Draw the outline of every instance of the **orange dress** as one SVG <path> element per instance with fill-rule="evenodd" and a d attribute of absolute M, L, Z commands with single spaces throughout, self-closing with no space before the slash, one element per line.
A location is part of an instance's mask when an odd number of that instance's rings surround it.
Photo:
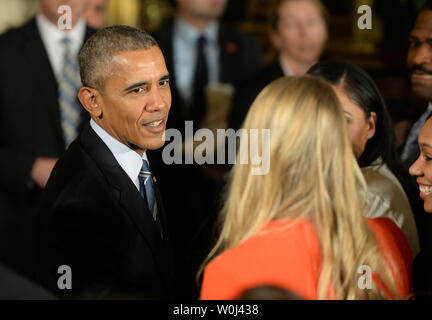
<path fill-rule="evenodd" d="M 257 286 L 268 285 L 284 288 L 306 299 L 317 299 L 317 290 L 321 264 L 321 248 L 313 226 L 309 220 L 276 220 L 269 223 L 256 234 L 239 245 L 223 253 L 211 262 L 205 269 L 202 282 L 201 299 L 210 300 L 228 300 L 237 298 L 246 290 Z M 412 258 L 408 242 L 400 229 L 389 218 L 379 218 L 377 219 L 366 219 L 377 239 L 380 251 L 387 262 L 392 261 L 391 268 L 399 294 L 404 297 L 411 292 L 411 276 Z"/>

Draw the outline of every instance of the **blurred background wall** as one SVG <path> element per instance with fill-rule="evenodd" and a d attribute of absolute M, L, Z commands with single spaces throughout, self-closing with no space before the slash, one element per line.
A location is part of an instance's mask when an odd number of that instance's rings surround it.
<path fill-rule="evenodd" d="M 25 22 L 37 12 L 38 6 L 38 0 L 0 0 L 0 33 L 4 33 L 7 29 L 19 26 Z"/>

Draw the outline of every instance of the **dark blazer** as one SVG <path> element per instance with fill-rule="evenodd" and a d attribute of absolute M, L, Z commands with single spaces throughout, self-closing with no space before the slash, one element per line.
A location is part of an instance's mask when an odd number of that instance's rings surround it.
<path fill-rule="evenodd" d="M 51 300 L 55 299 L 54 295 L 35 284 L 6 268 L 0 264 L 0 300 Z"/>
<path fill-rule="evenodd" d="M 428 247 L 424 247 L 414 260 L 413 267 L 413 284 L 415 296 L 416 300 L 423 299 L 432 299 L 432 277 L 431 273 L 432 267 L 432 244 Z"/>
<path fill-rule="evenodd" d="M 77 140 L 73 142 L 63 157 L 58 161 L 48 182 L 37 218 L 37 230 L 36 234 L 38 279 L 42 284 L 63 297 L 72 298 L 92 295 L 99 298 L 109 292 L 110 296 L 135 295 L 150 299 L 163 299 L 173 297 L 174 270 L 164 209 L 156 182 L 155 192 L 159 215 L 163 232 L 163 239 L 146 203 L 139 191 L 117 162 L 109 149 L 88 124 Z M 59 276 L 56 271 L 60 265 L 69 265 L 72 270 L 72 290 L 58 290 L 57 283 Z"/>
<path fill-rule="evenodd" d="M 431 272 L 432 268 L 432 214 L 424 211 L 423 205 L 423 201 L 421 201 L 421 206 L 414 207 L 413 210 L 416 220 L 420 243 L 421 251 L 415 258 L 413 265 L 413 281 L 414 291 L 416 295 L 416 299 L 432 299 L 432 276 Z M 418 189 L 415 195 L 418 200 Z"/>
<path fill-rule="evenodd" d="M 264 69 L 249 81 L 240 85 L 237 87 L 228 123 L 228 127 L 237 130 L 240 128 L 248 112 L 251 105 L 263 88 L 273 81 L 280 77 L 284 76 L 280 63 L 277 61 Z"/>
<path fill-rule="evenodd" d="M 219 35 L 218 35 L 220 50 L 220 82 L 231 84 L 235 86 L 260 70 L 263 62 L 262 50 L 256 40 L 250 36 L 222 23 L 219 28 Z M 168 123 L 168 127 L 178 128 L 182 132 L 184 129 L 184 120 L 192 120 L 191 116 L 186 115 L 185 108 L 175 84 L 174 60 L 173 45 L 173 36 L 174 22 L 171 20 L 154 35 L 164 55 L 167 66 L 171 76 L 171 86 L 173 101 Z"/>
<path fill-rule="evenodd" d="M 31 276 L 33 266 L 30 256 L 32 252 L 30 246 L 33 242 L 31 230 L 37 206 L 40 200 L 42 190 L 30 181 L 30 173 L 34 160 L 38 157 L 59 157 L 64 153 L 65 147 L 60 122 L 60 118 L 57 83 L 34 18 L 25 25 L 0 36 L 0 195 L 0 260 L 12 268 Z M 88 39 L 95 31 L 87 28 L 84 39 Z M 83 121 L 88 119 L 87 112 L 82 112 Z"/>
<path fill-rule="evenodd" d="M 165 204 L 169 217 L 169 223 L 179 271 L 178 286 L 182 288 L 183 297 L 188 299 L 198 298 L 198 293 L 195 278 L 198 268 L 208 253 L 211 247 L 213 227 L 217 217 L 219 200 L 222 186 L 204 174 L 201 167 L 197 165 L 164 165 L 160 153 L 155 152 L 149 162 L 156 165 L 155 171 L 159 172 L 161 188 L 164 194 L 170 195 Z M 254 74 L 262 67 L 262 52 L 255 39 L 222 23 L 219 28 L 220 62 L 220 82 L 231 84 L 235 86 Z M 188 113 L 176 87 L 176 76 L 174 66 L 173 37 L 174 21 L 170 21 L 154 35 L 164 55 L 171 78 L 172 101 L 167 128 L 175 128 L 184 134 L 185 121 L 193 119 L 192 115 Z M 198 129 L 199 124 L 194 123 L 194 130 Z"/>

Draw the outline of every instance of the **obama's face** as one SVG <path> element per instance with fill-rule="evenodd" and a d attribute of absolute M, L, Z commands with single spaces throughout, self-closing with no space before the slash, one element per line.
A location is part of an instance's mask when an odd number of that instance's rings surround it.
<path fill-rule="evenodd" d="M 112 136 L 140 154 L 147 150 L 160 148 L 164 143 L 164 135 L 169 112 L 171 105 L 171 95 L 169 81 L 169 76 L 162 53 L 157 45 L 147 49 L 120 52 L 113 57 L 113 63 L 115 67 L 115 73 L 105 81 L 105 88 L 98 96 L 95 108 L 90 112 L 94 120 Z"/>

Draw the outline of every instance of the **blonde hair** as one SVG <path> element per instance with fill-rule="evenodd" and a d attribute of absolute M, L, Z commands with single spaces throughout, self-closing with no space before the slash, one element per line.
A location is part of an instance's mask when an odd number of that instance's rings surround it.
<path fill-rule="evenodd" d="M 203 264 L 200 273 L 208 262 L 220 253 L 236 246 L 250 237 L 272 220 L 283 219 L 309 219 L 314 227 L 321 245 L 323 262 L 318 287 L 317 295 L 319 299 L 329 298 L 329 288 L 333 288 L 337 297 L 343 299 L 370 299 L 385 298 L 386 294 L 374 284 L 372 290 L 362 290 L 358 288 L 359 275 L 356 270 L 362 265 L 368 265 L 379 276 L 387 291 L 393 297 L 397 297 L 397 292 L 388 268 L 378 251 L 376 240 L 363 215 L 363 207 L 358 193 L 368 194 L 366 185 L 353 153 L 345 124 L 346 120 L 342 109 L 332 88 L 322 80 L 311 76 L 280 78 L 273 82 L 262 91 L 254 102 L 244 122 L 243 129 L 270 129 L 270 169 L 268 174 L 260 176 L 251 174 L 252 164 L 238 164 L 239 159 L 230 174 L 230 180 L 225 204 L 221 213 L 221 234 L 215 246 Z"/>

